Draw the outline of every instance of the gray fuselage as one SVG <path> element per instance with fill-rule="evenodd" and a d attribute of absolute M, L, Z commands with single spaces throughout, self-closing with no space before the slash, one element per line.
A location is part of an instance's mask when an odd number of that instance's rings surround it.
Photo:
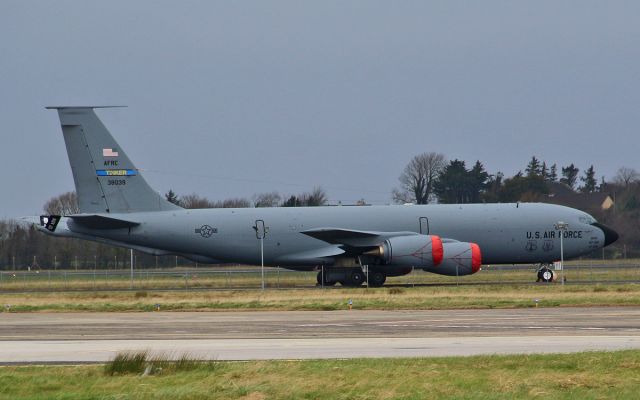
<path fill-rule="evenodd" d="M 444 241 L 451 240 L 477 243 L 482 251 L 482 264 L 529 263 L 545 263 L 560 260 L 560 234 L 555 225 L 561 221 L 568 224 L 563 240 L 564 258 L 575 258 L 601 248 L 605 245 L 605 233 L 595 225 L 595 219 L 588 214 L 568 207 L 538 203 L 515 203 L 511 204 L 411 205 L 399 206 L 345 206 L 288 208 L 207 209 L 179 210 L 125 214 L 111 214 L 112 217 L 135 221 L 141 224 L 129 229 L 87 229 L 65 218 L 69 235 L 86 238 L 97 237 L 119 243 L 137 246 L 155 254 L 175 254 L 199 256 L 211 262 L 261 264 L 260 241 L 256 234 L 256 221 L 263 221 L 268 230 L 264 238 L 264 261 L 266 265 L 295 266 L 316 263 L 303 255 L 327 247 L 327 242 L 305 235 L 302 231 L 315 228 L 342 228 L 351 230 L 397 232 L 413 232 L 440 236 Z"/>

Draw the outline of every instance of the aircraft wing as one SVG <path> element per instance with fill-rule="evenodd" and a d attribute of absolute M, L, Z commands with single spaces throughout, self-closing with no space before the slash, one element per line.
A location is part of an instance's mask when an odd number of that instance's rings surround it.
<path fill-rule="evenodd" d="M 344 254 L 346 252 L 337 245 L 333 245 L 322 248 L 298 253 L 283 255 L 276 260 L 279 262 L 293 262 L 321 264 L 336 256 Z"/>
<path fill-rule="evenodd" d="M 344 245 L 352 247 L 369 247 L 376 246 L 385 240 L 392 237 L 416 235 L 418 233 L 405 231 L 397 232 L 369 231 L 351 230 L 347 229 L 326 227 L 328 228 L 315 228 L 300 232 L 314 238 L 324 241 L 330 244 L 339 245 Z"/>

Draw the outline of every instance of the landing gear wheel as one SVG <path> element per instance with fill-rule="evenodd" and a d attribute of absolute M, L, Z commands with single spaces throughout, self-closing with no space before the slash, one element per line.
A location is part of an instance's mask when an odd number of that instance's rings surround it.
<path fill-rule="evenodd" d="M 552 282 L 554 278 L 554 275 L 552 270 L 546 267 L 543 267 L 537 271 L 537 282 Z"/>
<path fill-rule="evenodd" d="M 370 287 L 379 287 L 383 286 L 386 280 L 386 276 L 387 275 L 382 272 L 369 272 L 368 277 L 368 283 Z"/>
<path fill-rule="evenodd" d="M 364 273 L 360 270 L 355 270 L 350 273 L 347 285 L 356 287 L 361 285 L 365 281 L 365 277 Z"/>
<path fill-rule="evenodd" d="M 324 286 L 333 286 L 337 283 L 334 281 L 329 280 L 329 276 L 328 271 L 324 270 Z M 321 286 L 323 285 L 322 280 L 323 276 L 323 272 L 321 270 L 317 275 L 317 283 L 320 287 Z"/>

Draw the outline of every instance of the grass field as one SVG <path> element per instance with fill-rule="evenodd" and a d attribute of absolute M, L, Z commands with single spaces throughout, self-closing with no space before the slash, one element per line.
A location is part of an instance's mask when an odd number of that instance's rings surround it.
<path fill-rule="evenodd" d="M 168 289 L 214 289 L 257 288 L 261 286 L 260 268 L 245 266 L 238 267 L 211 267 L 195 269 L 177 268 L 161 270 L 136 270 L 132 281 L 128 270 L 67 271 L 53 271 L 49 270 L 35 271 L 0 272 L 0 293 L 24 291 L 117 290 L 133 288 L 137 290 Z M 517 283 L 530 283 L 536 280 L 535 266 L 522 266 L 516 270 L 505 270 L 499 267 L 483 266 L 482 270 L 474 275 L 458 277 L 443 276 L 417 270 L 405 276 L 388 278 L 387 285 L 438 284 Z M 603 261 L 568 261 L 565 273 L 566 282 L 573 283 L 640 282 L 640 260 Z M 268 268 L 265 277 L 266 286 L 270 288 L 285 288 L 308 287 L 315 285 L 317 272 L 302 272 Z M 556 280 L 560 279 L 560 273 L 556 270 Z"/>
<path fill-rule="evenodd" d="M 208 362 L 184 369 L 168 368 L 148 376 L 137 373 L 109 375 L 104 366 L 16 366 L 0 367 L 0 399 L 169 399 L 439 399 L 449 398 L 464 399 L 637 399 L 640 391 L 640 351 L 623 351 L 619 352 L 593 352 L 558 355 L 481 356 L 449 358 L 383 359 L 232 362 Z"/>
<path fill-rule="evenodd" d="M 509 308 L 535 307 L 537 299 L 539 307 L 576 306 L 640 306 L 640 284 L 610 285 L 575 285 L 539 284 L 535 285 L 442 286 L 375 288 L 352 288 L 326 289 L 316 288 L 283 290 L 173 291 L 155 291 L 20 293 L 0 294 L 1 312 L 80 311 L 155 311 L 158 304 L 162 311 L 175 310 L 189 311 L 262 310 L 335 310 L 346 309 L 348 300 L 352 300 L 354 309 L 376 309 L 380 310 L 411 309 Z"/>

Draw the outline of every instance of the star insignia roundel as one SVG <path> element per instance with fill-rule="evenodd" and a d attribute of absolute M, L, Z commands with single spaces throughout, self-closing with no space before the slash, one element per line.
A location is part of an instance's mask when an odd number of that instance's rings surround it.
<path fill-rule="evenodd" d="M 206 238 L 211 237 L 214 232 L 213 228 L 211 226 L 207 225 L 203 225 L 200 229 L 200 234 L 201 236 Z"/>

